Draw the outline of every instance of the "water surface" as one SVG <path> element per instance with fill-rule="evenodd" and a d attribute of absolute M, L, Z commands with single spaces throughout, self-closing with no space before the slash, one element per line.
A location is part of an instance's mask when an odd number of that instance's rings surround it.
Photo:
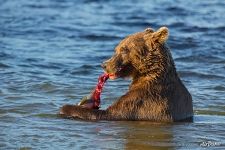
<path fill-rule="evenodd" d="M 169 1 L 163 0 L 152 1 L 142 0 L 137 2 L 126 0 L 122 1 L 98 0 L 71 1 L 67 0 L 29 0 L 11 1 L 1 0 L 0 11 L 0 149 L 103 149 L 201 149 L 205 148 L 216 149 L 225 149 L 225 37 L 225 2 L 220 0 L 191 1 L 173 0 Z M 106 121 L 90 122 L 78 120 L 68 120 L 57 117 L 58 110 L 65 103 L 75 104 L 95 86 L 98 77 L 102 72 L 100 64 L 112 55 L 114 47 L 127 35 L 151 27 L 156 29 L 164 25 L 170 28 L 170 36 L 168 42 L 180 76 L 186 86 L 192 94 L 195 114 L 193 123 L 185 123 L 165 124 L 146 122 L 110 122 Z M 130 80 L 120 80 L 107 82 L 102 97 L 102 109 L 106 108 L 127 91 Z"/>

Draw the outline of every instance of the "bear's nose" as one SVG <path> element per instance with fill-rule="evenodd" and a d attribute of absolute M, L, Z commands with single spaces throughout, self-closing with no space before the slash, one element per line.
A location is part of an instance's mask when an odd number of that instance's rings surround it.
<path fill-rule="evenodd" d="M 102 68 L 105 69 L 106 69 L 106 62 L 103 62 L 101 65 Z"/>

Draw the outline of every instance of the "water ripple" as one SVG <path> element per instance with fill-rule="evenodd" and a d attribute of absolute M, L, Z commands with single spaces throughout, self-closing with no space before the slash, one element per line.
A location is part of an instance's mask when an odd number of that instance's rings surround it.
<path fill-rule="evenodd" d="M 197 72 L 189 71 L 179 71 L 179 73 L 181 76 L 182 77 L 186 78 L 184 77 L 190 77 L 202 79 L 215 79 L 220 80 L 221 79 L 225 79 L 225 77 L 223 76 L 209 74 L 205 74 Z"/>
<path fill-rule="evenodd" d="M 0 68 L 10 68 L 10 66 L 6 64 L 2 63 L 0 63 Z"/>

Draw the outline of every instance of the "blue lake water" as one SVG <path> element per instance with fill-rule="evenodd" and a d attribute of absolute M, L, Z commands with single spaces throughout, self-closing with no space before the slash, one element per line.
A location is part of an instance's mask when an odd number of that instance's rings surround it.
<path fill-rule="evenodd" d="M 225 1 L 219 0 L 210 0 L 198 1 L 188 0 L 184 1 L 178 0 L 160 0 L 152 1 L 144 0 L 138 1 L 120 0 L 85 0 L 81 1 L 59 0 L 10 0 L 0 0 L 0 135 L 0 149 L 18 149 L 22 150 L 35 149 L 131 149 L 139 149 L 143 150 L 154 149 L 225 149 Z M 56 117 L 61 105 L 68 103 L 75 104 L 95 86 L 98 77 L 102 72 L 100 64 L 112 55 L 114 48 L 126 35 L 143 30 L 148 27 L 158 28 L 166 25 L 170 30 L 170 36 L 168 41 L 179 75 L 192 95 L 195 115 L 193 123 L 182 123 L 166 124 L 146 122 L 125 122 L 103 121 L 92 122 L 77 120 L 69 120 Z M 102 97 L 102 109 L 106 108 L 127 91 L 130 80 L 119 80 L 107 82 Z"/>

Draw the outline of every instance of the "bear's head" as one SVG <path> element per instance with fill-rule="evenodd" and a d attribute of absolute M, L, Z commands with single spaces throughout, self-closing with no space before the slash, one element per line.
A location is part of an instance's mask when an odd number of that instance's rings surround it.
<path fill-rule="evenodd" d="M 161 73 L 166 70 L 166 68 L 173 64 L 172 58 L 168 48 L 166 47 L 165 43 L 168 38 L 169 32 L 167 27 L 162 27 L 155 31 L 149 27 L 145 31 L 136 33 L 128 36 L 124 39 L 116 46 L 114 55 L 110 59 L 106 61 L 102 64 L 103 69 L 109 74 L 111 79 L 114 79 L 120 77 L 130 77 L 134 78 L 144 76 L 149 76 L 154 77 L 160 76 Z"/>

